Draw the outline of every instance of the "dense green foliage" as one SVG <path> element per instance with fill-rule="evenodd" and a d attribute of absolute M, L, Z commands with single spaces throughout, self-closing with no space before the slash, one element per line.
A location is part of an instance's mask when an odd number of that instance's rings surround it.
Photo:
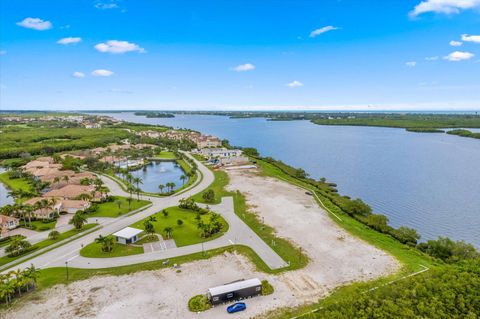
<path fill-rule="evenodd" d="M 211 308 L 211 305 L 206 295 L 196 295 L 189 300 L 188 305 L 189 310 L 193 312 L 198 312 L 205 311 Z"/>
<path fill-rule="evenodd" d="M 139 116 L 144 116 L 148 118 L 172 118 L 176 116 L 170 113 L 163 112 L 147 111 L 143 111 L 141 112 L 135 112 L 134 115 Z"/>
<path fill-rule="evenodd" d="M 28 127 L 10 126 L 8 127 L 2 127 L 2 138 L 0 141 L 0 158 L 10 158 L 19 157 L 23 154 L 28 153 L 34 155 L 38 154 L 51 155 L 57 152 L 81 149 L 93 148 L 119 142 L 123 139 L 131 135 L 124 130 L 109 128 L 96 129 L 74 128 L 64 129 L 66 128 L 54 128 L 50 127 L 44 128 L 36 128 Z"/>
<path fill-rule="evenodd" d="M 261 281 L 262 285 L 262 295 L 264 296 L 268 295 L 273 294 L 274 290 L 273 286 L 266 280 L 263 280 Z"/>
<path fill-rule="evenodd" d="M 447 134 L 456 135 L 464 137 L 468 137 L 480 139 L 480 133 L 474 133 L 468 130 L 462 129 L 458 129 L 454 130 L 451 130 L 447 132 Z"/>
<path fill-rule="evenodd" d="M 466 243 L 463 241 L 452 241 L 451 239 L 444 237 L 440 237 L 436 240 L 430 240 L 424 243 L 421 243 L 417 246 L 420 250 L 434 257 L 442 260 L 446 262 L 451 263 L 461 261 L 467 259 L 474 259 L 480 257 L 480 254 L 476 250 L 473 245 Z"/>
<path fill-rule="evenodd" d="M 433 318 L 437 319 L 470 318 L 479 318 L 480 312 L 480 260 L 474 260 L 454 266 L 446 266 L 428 271 L 420 275 L 408 278 L 366 293 L 356 290 L 332 302 L 327 299 L 319 310 L 301 318 L 356 318 L 360 319 L 393 318 Z"/>

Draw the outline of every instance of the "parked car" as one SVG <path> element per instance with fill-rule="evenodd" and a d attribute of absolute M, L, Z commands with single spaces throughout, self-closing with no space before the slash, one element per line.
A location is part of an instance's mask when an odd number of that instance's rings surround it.
<path fill-rule="evenodd" d="M 227 312 L 229 313 L 233 313 L 241 311 L 244 311 L 246 308 L 246 304 L 243 302 L 239 302 L 237 303 L 236 303 L 227 307 Z"/>
<path fill-rule="evenodd" d="M 305 194 L 308 195 L 312 196 L 313 195 L 312 192 L 308 191 L 306 191 Z"/>

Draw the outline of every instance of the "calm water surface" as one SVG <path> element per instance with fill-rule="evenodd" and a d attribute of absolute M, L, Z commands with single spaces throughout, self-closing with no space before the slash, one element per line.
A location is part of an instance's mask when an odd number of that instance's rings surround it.
<path fill-rule="evenodd" d="M 152 161 L 147 165 L 145 166 L 145 170 L 142 168 L 135 170 L 129 172 L 135 177 L 140 177 L 144 183 L 139 185 L 140 189 L 146 192 L 160 193 L 160 189 L 157 187 L 161 184 L 165 185 L 168 182 L 173 182 L 176 186 L 174 190 L 182 186 L 183 182 L 180 178 L 184 173 L 183 169 L 177 165 L 174 161 Z M 166 188 L 162 191 L 166 192 L 168 190 Z"/>
<path fill-rule="evenodd" d="M 188 128 L 228 139 L 232 145 L 256 147 L 263 156 L 271 156 L 296 167 L 302 167 L 314 178 L 324 177 L 338 184 L 339 191 L 343 194 L 361 198 L 373 207 L 374 211 L 388 216 L 393 226 L 405 225 L 417 229 L 425 240 L 441 235 L 465 240 L 480 247 L 480 140 L 442 134 L 412 133 L 402 129 L 369 127 L 325 126 L 316 125 L 306 121 L 295 121 L 279 122 L 262 119 L 231 119 L 219 116 L 191 115 L 179 115 L 174 118 L 148 118 L 136 116 L 131 113 L 113 113 L 108 115 L 133 122 Z"/>
<path fill-rule="evenodd" d="M 9 190 L 7 189 L 3 183 L 0 183 L 0 207 L 1 207 L 8 204 L 12 204 L 14 203 L 14 199 L 13 198 L 8 196 L 8 194 Z M 0 174 L 6 171 L 5 170 L 5 169 L 1 167 L 0 168 Z"/>

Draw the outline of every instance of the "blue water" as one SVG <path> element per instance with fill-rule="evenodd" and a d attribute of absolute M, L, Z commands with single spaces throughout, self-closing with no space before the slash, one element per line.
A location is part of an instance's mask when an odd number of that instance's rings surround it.
<path fill-rule="evenodd" d="M 14 199 L 13 198 L 8 196 L 8 194 L 9 190 L 7 189 L 3 183 L 0 183 L 0 207 L 1 207 L 5 205 L 12 204 L 14 203 Z M 0 167 L 0 174 L 4 172 L 6 171 L 4 169 Z"/>
<path fill-rule="evenodd" d="M 179 188 L 184 184 L 180 178 L 184 173 L 183 169 L 174 162 L 172 161 L 153 161 L 144 167 L 146 169 L 142 168 L 135 170 L 130 171 L 131 174 L 136 177 L 140 177 L 144 183 L 139 185 L 139 188 L 146 192 L 160 193 L 160 189 L 157 187 L 161 184 L 165 185 L 168 182 L 173 182 L 176 186 L 174 190 Z M 166 187 L 163 192 L 167 191 Z"/>
<path fill-rule="evenodd" d="M 192 129 L 227 139 L 234 145 L 255 147 L 265 156 L 272 156 L 293 166 L 303 168 L 314 178 L 326 177 L 329 181 L 337 183 L 340 193 L 354 197 L 359 197 L 372 206 L 375 212 L 387 215 L 394 227 L 405 225 L 417 229 L 424 239 L 435 238 L 440 235 L 470 242 L 480 248 L 480 140 L 443 134 L 413 133 L 403 129 L 343 126 L 322 126 L 313 124 L 308 121 L 289 121 L 285 122 L 269 121 L 260 118 L 246 119 L 231 119 L 220 116 L 192 115 L 179 115 L 174 118 L 148 118 L 136 116 L 131 113 L 114 113 L 108 115 L 133 122 L 165 125 Z"/>

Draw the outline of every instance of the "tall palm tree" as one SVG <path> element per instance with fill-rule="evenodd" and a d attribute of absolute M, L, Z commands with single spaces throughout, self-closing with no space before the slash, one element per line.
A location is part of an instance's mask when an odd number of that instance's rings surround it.
<path fill-rule="evenodd" d="M 105 236 L 99 235 L 99 237 L 95 239 L 95 242 L 101 244 L 102 248 L 102 251 L 107 252 L 111 252 L 113 249 L 114 244 L 114 240 L 113 237 L 109 236 Z"/>
<path fill-rule="evenodd" d="M 160 189 L 161 193 L 163 193 L 163 189 L 165 188 L 165 185 L 161 184 L 157 187 Z"/>
<path fill-rule="evenodd" d="M 164 230 L 166 234 L 168 239 L 170 239 L 172 231 L 173 231 L 173 228 L 169 226 L 167 227 L 165 227 Z"/>
<path fill-rule="evenodd" d="M 182 185 L 186 184 L 185 183 L 186 178 L 187 180 L 187 176 L 185 175 L 181 175 L 180 178 L 181 181 L 182 179 Z"/>
<path fill-rule="evenodd" d="M 131 180 L 134 181 L 132 182 L 136 184 L 137 188 L 139 188 L 139 184 L 143 184 L 143 182 L 141 178 L 139 177 L 135 177 Z"/>

